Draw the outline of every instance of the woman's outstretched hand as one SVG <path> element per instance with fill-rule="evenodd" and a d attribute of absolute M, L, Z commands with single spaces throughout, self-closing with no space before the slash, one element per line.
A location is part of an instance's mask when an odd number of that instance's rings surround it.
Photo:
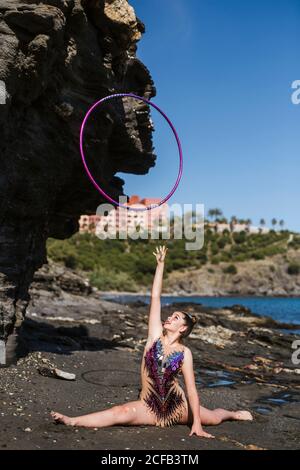
<path fill-rule="evenodd" d="M 189 436 L 191 436 L 194 434 L 199 437 L 210 438 L 214 438 L 216 437 L 206 432 L 202 429 L 202 426 L 197 425 L 193 425 L 190 432 Z"/>
<path fill-rule="evenodd" d="M 164 262 L 167 252 L 168 248 L 164 246 L 156 246 L 156 252 L 153 252 L 153 253 L 156 258 L 158 264 Z"/>

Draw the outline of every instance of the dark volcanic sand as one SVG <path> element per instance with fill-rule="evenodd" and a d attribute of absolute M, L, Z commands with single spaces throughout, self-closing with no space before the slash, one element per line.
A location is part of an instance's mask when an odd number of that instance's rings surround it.
<path fill-rule="evenodd" d="M 75 428 L 54 424 L 48 413 L 53 409 L 72 416 L 104 409 L 113 405 L 137 399 L 140 385 L 140 363 L 146 335 L 148 307 L 139 302 L 131 307 L 100 300 L 96 292 L 67 271 L 51 278 L 46 266 L 40 272 L 39 277 L 32 288 L 32 302 L 23 329 L 27 350 L 16 366 L 0 369 L 0 411 L 1 415 L 0 448 L 5 449 L 179 449 L 296 449 L 300 447 L 300 413 L 299 409 L 300 387 L 300 370 L 291 361 L 293 335 L 281 334 L 273 320 L 256 317 L 245 309 L 212 309 L 186 304 L 179 305 L 198 314 L 199 325 L 186 342 L 193 352 L 197 383 L 202 404 L 208 408 L 249 409 L 254 415 L 254 422 L 229 422 L 205 428 L 217 437 L 212 440 L 189 437 L 189 427 L 180 425 L 165 429 L 149 426 L 120 426 L 98 429 Z M 68 372 L 76 373 L 76 381 L 68 381 L 42 376 L 37 369 L 50 363 Z M 175 305 L 163 309 L 163 317 L 181 307 Z M 56 317 L 69 317 L 61 321 Z"/>

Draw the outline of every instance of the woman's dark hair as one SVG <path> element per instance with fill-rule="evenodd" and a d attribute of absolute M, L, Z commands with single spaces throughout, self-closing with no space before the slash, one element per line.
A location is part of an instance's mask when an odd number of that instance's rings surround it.
<path fill-rule="evenodd" d="M 184 332 L 181 333 L 181 338 L 185 338 L 189 336 L 192 331 L 194 327 L 197 322 L 197 318 L 196 316 L 189 313 L 181 310 L 181 311 L 184 315 L 185 325 L 186 323 L 187 327 Z"/>

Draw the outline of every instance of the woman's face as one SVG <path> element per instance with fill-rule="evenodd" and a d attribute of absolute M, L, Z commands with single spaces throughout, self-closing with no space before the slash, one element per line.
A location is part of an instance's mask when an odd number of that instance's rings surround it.
<path fill-rule="evenodd" d="M 173 314 L 168 317 L 163 326 L 164 326 L 165 330 L 167 330 L 171 332 L 182 332 L 186 329 L 185 318 L 183 313 L 179 311 L 174 311 Z"/>

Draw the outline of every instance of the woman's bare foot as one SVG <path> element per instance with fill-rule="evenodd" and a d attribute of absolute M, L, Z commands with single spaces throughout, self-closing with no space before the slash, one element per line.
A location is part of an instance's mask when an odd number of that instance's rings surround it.
<path fill-rule="evenodd" d="M 244 410 L 240 410 L 235 412 L 235 419 L 240 420 L 253 420 L 253 416 L 252 415 L 249 411 Z"/>
<path fill-rule="evenodd" d="M 74 419 L 65 415 L 61 414 L 57 412 L 51 411 L 51 415 L 57 424 L 60 423 L 62 424 L 74 426 Z"/>

